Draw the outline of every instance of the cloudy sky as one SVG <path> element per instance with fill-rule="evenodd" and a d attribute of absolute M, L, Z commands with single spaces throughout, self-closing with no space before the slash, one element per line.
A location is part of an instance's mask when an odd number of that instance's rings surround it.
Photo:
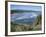
<path fill-rule="evenodd" d="M 41 11 L 42 7 L 41 9 L 41 6 L 37 6 L 27 5 L 12 5 L 11 3 L 11 8 L 10 6 L 11 10 L 28 10 L 37 11 Z"/>

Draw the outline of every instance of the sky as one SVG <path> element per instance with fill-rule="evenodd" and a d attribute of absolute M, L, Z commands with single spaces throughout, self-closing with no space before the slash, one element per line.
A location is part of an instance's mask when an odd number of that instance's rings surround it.
<path fill-rule="evenodd" d="M 41 9 L 41 6 L 37 6 L 27 5 L 14 5 L 12 4 L 10 5 L 11 7 L 10 6 L 11 10 L 28 10 L 37 11 L 41 11 L 42 7 Z"/>

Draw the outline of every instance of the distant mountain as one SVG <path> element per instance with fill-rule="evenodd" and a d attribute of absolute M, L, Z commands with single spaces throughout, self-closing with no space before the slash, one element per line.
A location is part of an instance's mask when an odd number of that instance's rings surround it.
<path fill-rule="evenodd" d="M 38 11 L 28 10 L 11 10 L 11 14 L 16 13 L 20 13 L 27 12 L 31 13 L 29 12 L 40 12 L 42 11 Z"/>

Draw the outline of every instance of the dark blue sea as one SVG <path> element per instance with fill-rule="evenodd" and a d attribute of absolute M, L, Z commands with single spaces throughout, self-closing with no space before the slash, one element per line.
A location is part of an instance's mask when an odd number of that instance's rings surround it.
<path fill-rule="evenodd" d="M 25 12 L 21 13 L 15 13 L 11 14 L 11 22 L 16 23 L 28 24 L 33 24 L 35 21 L 37 17 L 37 16 L 41 15 L 41 12 Z"/>

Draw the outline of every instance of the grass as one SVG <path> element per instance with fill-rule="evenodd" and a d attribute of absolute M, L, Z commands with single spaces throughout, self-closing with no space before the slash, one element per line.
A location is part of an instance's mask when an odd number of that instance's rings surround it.
<path fill-rule="evenodd" d="M 12 25 L 11 26 L 11 32 L 18 31 L 28 31 L 32 30 L 31 26 L 27 26 L 21 25 L 14 25 L 16 26 Z"/>
<path fill-rule="evenodd" d="M 35 31 L 33 30 L 37 31 L 35 30 L 41 30 L 41 28 L 38 28 L 41 26 L 39 25 L 34 26 L 36 27 L 31 27 L 31 25 L 27 26 L 29 25 L 26 26 L 22 25 L 11 25 L 11 32 L 15 32 L 24 31 Z"/>

